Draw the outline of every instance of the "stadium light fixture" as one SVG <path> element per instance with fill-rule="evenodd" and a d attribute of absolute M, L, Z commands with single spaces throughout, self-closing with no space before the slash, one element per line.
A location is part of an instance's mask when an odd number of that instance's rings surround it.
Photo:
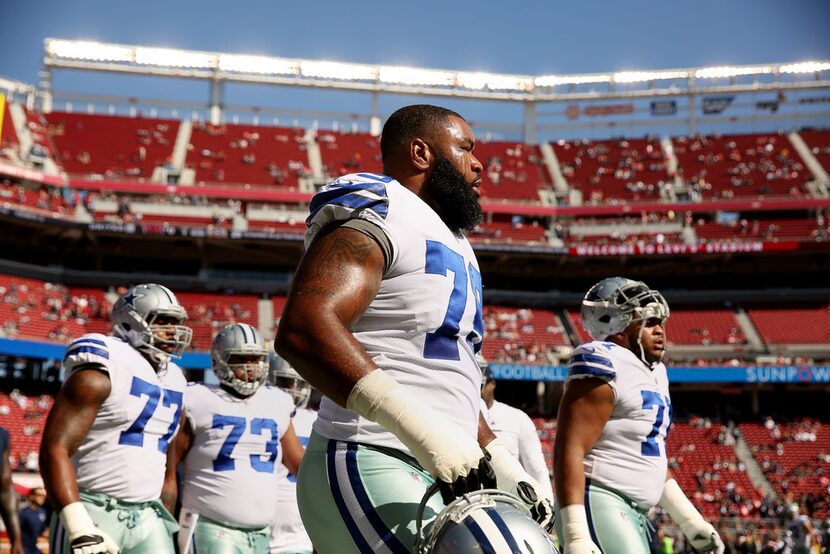
<path fill-rule="evenodd" d="M 682 79 L 688 78 L 689 74 L 687 71 L 638 71 L 618 72 L 613 75 L 613 81 L 616 83 L 626 83 L 645 82 L 659 80 Z"/>
<path fill-rule="evenodd" d="M 240 55 L 230 54 L 220 54 L 218 62 L 219 70 L 243 73 L 264 74 L 296 74 L 298 70 L 299 64 L 297 61 L 287 59 L 263 56 Z"/>
<path fill-rule="evenodd" d="M 830 63 L 826 62 L 817 62 L 811 61 L 807 62 L 788 64 L 780 66 L 779 72 L 788 74 L 793 73 L 813 73 L 830 70 Z"/>
<path fill-rule="evenodd" d="M 167 67 L 198 68 L 215 68 L 217 55 L 200 52 L 162 48 L 156 48 L 140 47 L 135 49 L 135 62 L 139 64 Z"/>
<path fill-rule="evenodd" d="M 49 54 L 56 57 L 70 59 L 82 59 L 100 61 L 131 62 L 134 60 L 134 49 L 129 47 L 86 41 L 76 41 L 53 39 L 47 40 L 46 49 Z"/>
<path fill-rule="evenodd" d="M 533 82 L 532 78 L 519 76 L 499 74 L 481 73 L 473 73 L 459 72 L 456 77 L 457 85 L 466 88 L 478 90 L 484 89 L 497 90 L 520 90 L 524 91 L 529 90 L 532 86 Z"/>
<path fill-rule="evenodd" d="M 694 77 L 701 79 L 722 78 L 746 75 L 768 74 L 773 70 L 771 66 L 719 66 L 700 69 L 695 71 Z"/>
<path fill-rule="evenodd" d="M 379 71 L 378 80 L 384 83 L 413 85 L 434 86 L 450 86 L 455 84 L 456 80 L 456 74 L 452 72 L 436 70 L 397 66 L 380 66 Z"/>
<path fill-rule="evenodd" d="M 562 85 L 573 85 L 597 83 L 607 83 L 611 81 L 611 76 L 606 74 L 597 74 L 593 75 L 579 75 L 559 76 L 555 75 L 539 76 L 534 79 L 535 86 L 540 87 L 552 87 Z"/>
<path fill-rule="evenodd" d="M 306 77 L 351 80 L 375 80 L 377 77 L 377 69 L 373 66 L 361 64 L 353 64 L 337 62 L 319 61 L 304 61 L 300 61 L 300 71 L 302 75 Z"/>

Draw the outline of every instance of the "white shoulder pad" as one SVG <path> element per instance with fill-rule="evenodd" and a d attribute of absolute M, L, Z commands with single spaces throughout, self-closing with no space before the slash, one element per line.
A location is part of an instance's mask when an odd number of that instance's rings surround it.
<path fill-rule="evenodd" d="M 82 336 L 68 345 L 64 355 L 63 363 L 67 373 L 67 377 L 78 367 L 85 365 L 92 364 L 101 366 L 104 370 L 109 371 L 111 366 L 111 352 L 107 341 L 112 339 L 97 333 L 91 333 Z"/>
<path fill-rule="evenodd" d="M 386 185 L 394 181 L 391 177 L 375 174 L 361 173 L 343 176 L 328 183 L 313 197 L 309 206 L 310 214 L 306 221 L 307 227 L 305 241 L 306 249 L 320 230 L 332 223 L 343 222 L 353 219 L 362 219 L 377 225 L 389 237 L 390 232 L 385 220 L 389 209 L 389 198 Z"/>
<path fill-rule="evenodd" d="M 612 381 L 617 377 L 610 351 L 617 346 L 610 343 L 595 341 L 578 346 L 569 358 L 567 380 L 590 377 L 597 378 L 607 381 Z"/>

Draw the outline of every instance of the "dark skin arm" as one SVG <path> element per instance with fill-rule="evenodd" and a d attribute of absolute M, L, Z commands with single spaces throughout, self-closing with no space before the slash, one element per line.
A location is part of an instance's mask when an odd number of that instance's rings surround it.
<path fill-rule="evenodd" d="M 291 421 L 286 432 L 280 440 L 283 456 L 282 463 L 294 476 L 298 475 L 300 465 L 305 451 L 296 435 L 292 422 Z"/>
<path fill-rule="evenodd" d="M 80 500 L 75 471 L 70 458 L 75 453 L 90 429 L 100 408 L 111 392 L 111 383 L 107 374 L 93 366 L 89 366 L 74 373 L 65 383 L 56 399 L 45 426 L 40 453 L 40 467 L 48 497 L 56 512 L 60 512 L 66 505 Z"/>
<path fill-rule="evenodd" d="M 21 538 L 19 515 L 17 501 L 17 496 L 12 483 L 11 476 L 11 469 L 9 461 L 10 447 L 10 443 L 6 450 L 2 452 L 2 460 L 0 460 L 0 512 L 7 531 L 11 545 L 11 550 L 12 554 L 23 554 L 23 549 Z"/>
<path fill-rule="evenodd" d="M 593 378 L 586 378 L 570 381 L 559 408 L 556 438 L 554 446 L 554 472 L 556 493 L 560 506 L 584 503 L 585 480 L 583 462 L 585 454 L 592 448 L 610 417 L 614 403 L 614 392 L 605 381 Z"/>
<path fill-rule="evenodd" d="M 479 412 L 479 420 L 477 438 L 478 442 L 480 446 L 484 447 L 497 437 L 495 435 L 491 430 L 485 420 L 483 413 Z"/>
<path fill-rule="evenodd" d="M 384 257 L 380 247 L 373 239 L 358 231 L 341 227 L 328 231 L 324 230 L 312 243 L 300 262 L 291 287 L 275 341 L 275 348 L 303 377 L 323 394 L 344 407 L 355 382 L 378 367 L 350 332 L 350 326 L 360 318 L 376 295 L 380 287 L 384 265 Z"/>
<path fill-rule="evenodd" d="M 184 411 L 182 413 L 181 426 L 173 441 L 168 445 L 165 478 L 161 494 L 161 501 L 171 514 L 174 513 L 178 495 L 178 491 L 176 469 L 178 465 L 184 458 L 191 447 L 193 442 L 194 435 L 191 424 Z"/>

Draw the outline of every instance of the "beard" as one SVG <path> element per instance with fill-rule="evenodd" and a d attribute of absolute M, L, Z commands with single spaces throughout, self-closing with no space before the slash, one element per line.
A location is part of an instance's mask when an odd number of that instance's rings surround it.
<path fill-rule="evenodd" d="M 464 231 L 471 231 L 484 220 L 484 213 L 479 203 L 479 199 L 472 187 L 465 179 L 464 175 L 456 168 L 448 158 L 439 155 L 436 159 L 432 172 L 424 184 L 430 196 L 439 209 L 439 216 L 451 231 L 456 235 Z"/>

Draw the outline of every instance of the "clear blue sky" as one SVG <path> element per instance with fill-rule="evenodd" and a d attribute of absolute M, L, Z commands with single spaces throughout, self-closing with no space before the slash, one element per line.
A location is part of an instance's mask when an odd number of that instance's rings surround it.
<path fill-rule="evenodd" d="M 130 3 L 108 0 L 76 0 L 70 1 L 12 0 L 3 7 L 0 22 L 0 75 L 28 82 L 38 82 L 44 36 L 303 58 L 527 74 L 573 73 L 830 59 L 830 3 L 826 0 L 699 0 L 683 2 L 632 0 L 626 2 L 572 1 L 511 1 L 425 0 L 419 3 L 369 0 L 340 1 L 322 0 L 300 1 L 261 0 L 234 2 L 150 0 Z M 206 84 L 129 78 L 64 72 L 56 77 L 56 90 L 135 95 L 144 97 L 206 101 Z M 227 100 L 232 103 L 297 107 L 307 104 L 319 109 L 369 111 L 366 95 L 332 94 L 248 86 L 227 89 Z M 381 111 L 388 111 L 407 100 L 391 97 L 383 101 Z M 486 114 L 487 108 L 464 102 L 453 107 Z M 505 109 L 506 117 L 520 119 L 520 109 Z"/>

